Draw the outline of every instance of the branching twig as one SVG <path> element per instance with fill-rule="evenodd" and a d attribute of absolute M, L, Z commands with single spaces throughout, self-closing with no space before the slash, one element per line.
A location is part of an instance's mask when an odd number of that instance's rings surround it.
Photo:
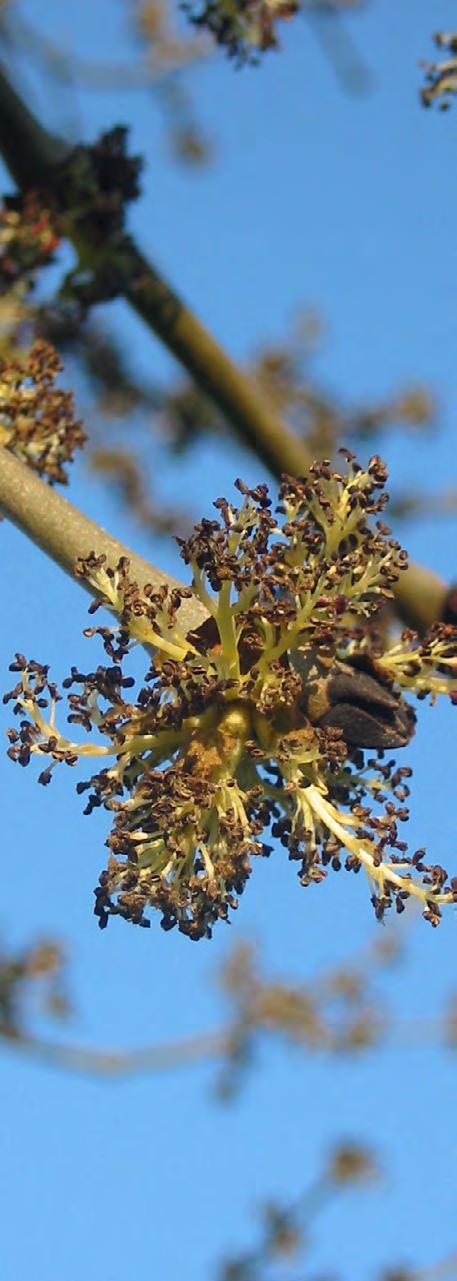
<path fill-rule="evenodd" d="M 198 1033 L 192 1036 L 174 1041 L 142 1046 L 132 1049 L 100 1049 L 89 1046 L 68 1044 L 29 1033 L 10 1035 L 0 1034 L 0 1046 L 34 1059 L 78 1074 L 122 1080 L 145 1074 L 170 1071 L 225 1058 L 230 1055 L 233 1044 L 233 1028 Z M 398 1021 L 380 1017 L 373 1017 L 366 1041 L 349 1043 L 344 1052 L 357 1054 L 378 1048 L 381 1039 L 394 1049 L 409 1048 L 437 1043 L 453 1050 L 456 1043 L 446 1035 L 448 1029 L 444 1020 L 432 1016 Z M 333 1037 L 330 1021 L 326 1027 L 327 1039 L 314 1044 L 304 1036 L 302 1040 L 288 1036 L 287 1029 L 259 1026 L 259 1031 L 281 1034 L 295 1049 L 306 1050 L 308 1054 L 334 1054 L 342 1050 L 340 1028 L 335 1024 Z"/>

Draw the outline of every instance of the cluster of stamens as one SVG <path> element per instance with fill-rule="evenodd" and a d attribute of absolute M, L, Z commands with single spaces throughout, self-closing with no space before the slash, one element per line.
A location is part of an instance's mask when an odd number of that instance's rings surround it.
<path fill-rule="evenodd" d="M 457 628 L 437 625 L 422 641 L 409 631 L 390 647 L 375 621 L 407 558 L 380 518 L 385 505 L 385 465 L 375 456 L 364 471 L 346 451 L 347 473 L 332 472 L 327 464 L 316 464 L 305 479 L 283 479 L 275 514 L 265 485 L 251 490 L 237 481 L 242 500 L 238 508 L 222 499 L 214 503 L 220 519 L 202 521 L 180 549 L 192 572 L 192 590 L 207 609 L 208 620 L 189 635 L 180 628 L 180 604 L 191 589 L 141 589 L 130 579 L 127 559 L 113 569 L 94 554 L 78 563 L 78 572 L 97 593 L 91 612 L 103 605 L 117 616 L 117 625 L 90 626 L 85 635 L 100 635 L 109 663 L 86 673 L 73 668 L 67 681 L 70 723 L 89 736 L 77 743 L 56 728 L 58 692 L 45 667 L 17 655 L 18 685 L 4 698 L 13 700 L 21 725 L 10 733 L 9 756 L 26 766 L 32 756 L 47 758 L 39 780 L 47 784 L 57 763 L 99 758 L 101 767 L 76 789 L 87 794 L 86 814 L 101 806 L 113 814 L 108 863 L 96 890 L 95 912 L 103 928 L 112 914 L 149 926 L 149 908 L 159 908 L 165 929 L 175 925 L 191 938 L 209 937 L 214 923 L 235 908 L 257 857 L 271 854 L 273 847 L 262 840 L 266 831 L 287 850 L 303 885 L 320 882 L 331 868 L 366 873 L 377 918 L 394 903 L 400 912 L 410 896 L 420 900 L 425 918 L 437 925 L 443 903 L 457 899 L 457 886 L 441 867 L 426 865 L 423 850 L 409 857 L 398 827 L 406 820 L 409 770 L 383 758 L 386 749 L 408 743 L 416 720 L 401 692 L 457 697 Z M 149 662 L 141 690 L 124 668 L 134 644 L 144 646 Z M 366 760 L 365 747 L 377 749 Z"/>
<path fill-rule="evenodd" d="M 67 484 L 66 464 L 73 462 L 75 450 L 82 447 L 86 438 L 80 421 L 76 419 L 73 394 L 55 386 L 55 380 L 62 367 L 58 354 L 52 346 L 43 340 L 36 340 L 27 356 L 20 360 L 0 360 L 0 444 L 8 449 L 50 483 Z"/>
<path fill-rule="evenodd" d="M 259 54 L 278 47 L 277 25 L 278 21 L 291 19 L 297 12 L 298 6 L 297 0 L 204 0 L 200 5 L 193 0 L 185 0 L 183 8 L 194 26 L 208 30 L 219 45 L 225 47 L 229 57 L 234 59 L 237 66 L 258 61 Z"/>

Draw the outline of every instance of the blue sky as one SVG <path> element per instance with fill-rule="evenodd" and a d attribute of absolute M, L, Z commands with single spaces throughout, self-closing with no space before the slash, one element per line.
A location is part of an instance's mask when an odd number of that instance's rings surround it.
<path fill-rule="evenodd" d="M 28 66 L 25 77 L 30 97 L 53 129 L 68 125 L 88 139 L 119 120 L 131 125 L 132 148 L 147 155 L 142 201 L 132 208 L 131 223 L 138 240 L 231 352 L 242 359 L 264 340 L 281 338 L 295 313 L 306 305 L 320 309 L 328 330 L 316 364 L 326 382 L 350 401 L 386 395 L 408 380 L 428 382 L 440 404 L 439 429 L 433 438 L 402 435 L 383 443 L 395 488 L 412 483 L 434 490 L 455 483 L 456 339 L 457 108 L 446 115 L 420 109 L 418 60 L 432 56 L 431 30 L 453 28 L 455 4 L 374 1 L 346 25 L 373 77 L 370 94 L 345 94 L 304 21 L 284 27 L 284 52 L 238 73 L 220 56 L 186 74 L 197 112 L 218 146 L 212 168 L 190 172 L 169 162 L 160 107 L 152 93 L 56 91 Z M 2 1062 L 0 1177 L 2 1279 L 55 1281 L 154 1281 L 210 1277 L 221 1254 L 255 1240 L 255 1208 L 267 1197 L 295 1197 L 315 1175 L 333 1139 L 350 1136 L 377 1147 L 389 1178 L 361 1199 L 349 1194 L 315 1226 L 312 1269 L 362 1280 L 390 1262 L 429 1264 L 455 1247 L 457 1196 L 457 1060 L 432 1042 L 401 1047 L 396 1043 L 354 1060 L 265 1050 L 236 1104 L 222 1109 L 212 1097 L 212 1065 L 115 1084 L 79 1078 L 3 1053 Z M 337 877 L 315 890 L 303 891 L 280 851 L 256 869 L 232 926 L 199 946 L 160 930 L 136 931 L 114 920 L 103 934 L 92 917 L 92 889 L 102 865 L 106 823 L 101 815 L 85 818 L 69 772 L 56 775 L 50 790 L 36 787 L 32 775 L 4 761 L 3 772 L 3 903 L 0 926 L 12 945 L 48 931 L 67 939 L 76 1009 L 67 1038 L 99 1046 L 132 1046 L 175 1038 L 220 1025 L 224 1012 L 214 977 L 236 941 L 255 939 L 267 970 L 304 982 L 377 937 L 366 888 L 360 878 Z M 2 527 L 5 618 L 0 651 L 3 672 L 16 648 L 51 665 L 58 680 L 74 662 L 94 659 L 96 644 L 83 639 L 87 599 L 14 530 Z M 457 872 L 453 708 L 423 709 L 408 759 L 414 767 L 410 837 L 412 848 L 426 843 L 432 858 Z M 399 1019 L 439 1015 L 455 982 L 456 916 L 451 910 L 436 933 L 419 920 L 408 933 L 406 960 L 378 983 Z M 23 7 L 47 35 L 100 59 L 129 56 L 124 5 L 111 0 L 68 7 L 45 0 Z M 231 443 L 209 442 L 177 471 L 153 455 L 163 472 L 160 492 L 192 502 L 197 517 L 241 474 L 252 483 L 265 478 L 259 464 Z M 78 463 L 72 482 L 72 500 L 162 567 L 180 572 L 174 546 L 152 543 Z M 451 579 L 455 574 L 455 520 L 413 521 L 400 533 L 412 554 Z M 173 366 L 157 341 L 119 304 L 111 312 L 137 369 L 161 377 Z"/>

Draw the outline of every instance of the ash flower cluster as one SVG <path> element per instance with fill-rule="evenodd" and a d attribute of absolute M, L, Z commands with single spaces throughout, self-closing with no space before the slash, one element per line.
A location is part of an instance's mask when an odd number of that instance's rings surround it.
<path fill-rule="evenodd" d="M 416 720 L 401 691 L 424 697 L 445 693 L 457 700 L 457 629 L 441 624 L 421 641 L 409 631 L 390 647 L 376 628 L 376 616 L 406 564 L 406 556 L 382 520 L 386 467 L 374 456 L 365 471 L 344 450 L 345 472 L 332 472 L 328 464 L 315 464 L 304 479 L 284 478 L 275 513 L 265 485 L 250 490 L 238 480 L 239 508 L 220 498 L 215 504 L 219 519 L 203 520 L 180 549 L 192 572 L 192 588 L 209 613 L 206 624 L 186 636 L 180 626 L 180 603 L 190 590 L 140 589 L 131 579 L 125 557 L 114 570 L 95 554 L 78 563 L 78 571 L 98 592 L 90 612 L 103 605 L 118 617 L 118 625 L 90 626 L 85 635 L 100 635 L 109 662 L 85 673 L 73 667 L 67 681 L 70 724 L 89 736 L 77 742 L 56 728 L 56 711 L 60 696 L 45 666 L 16 657 L 17 686 L 4 698 L 13 700 L 21 724 L 10 732 L 9 756 L 25 766 L 33 756 L 48 758 L 39 780 L 46 785 L 57 763 L 99 758 L 99 769 L 76 787 L 87 795 L 86 814 L 103 805 L 113 816 L 108 863 L 97 885 L 95 911 L 102 928 L 113 913 L 140 925 L 150 925 L 148 909 L 159 908 L 164 929 L 176 926 L 190 938 L 210 937 L 213 925 L 236 908 L 256 858 L 272 853 L 263 836 L 269 831 L 296 864 L 301 885 L 320 883 L 330 869 L 366 873 L 377 918 L 394 904 L 400 912 L 411 895 L 420 901 L 425 918 L 438 925 L 443 903 L 457 900 L 457 885 L 440 866 L 426 864 L 422 849 L 409 857 L 398 830 L 405 819 L 410 769 L 384 757 L 384 749 L 408 743 Z M 143 645 L 150 657 L 142 688 L 136 691 L 123 665 L 134 642 Z M 377 749 L 366 760 L 363 748 Z"/>
<path fill-rule="evenodd" d="M 218 44 L 225 47 L 229 57 L 234 59 L 237 66 L 258 62 L 258 55 L 270 49 L 277 49 L 279 44 L 275 26 L 279 20 L 288 20 L 298 12 L 298 0 L 205 0 L 200 4 L 192 0 L 185 0 L 182 7 L 195 27 L 208 29 Z"/>
<path fill-rule="evenodd" d="M 440 110 L 447 110 L 451 104 L 451 99 L 457 92 L 457 32 L 438 32 L 434 34 L 433 39 L 438 49 L 444 51 L 444 58 L 436 61 L 423 63 L 425 74 L 425 85 L 421 90 L 421 95 L 422 104 L 427 108 L 438 102 Z"/>
<path fill-rule="evenodd" d="M 22 286 L 25 292 L 31 286 L 35 272 L 43 266 L 52 261 L 59 244 L 59 236 L 55 216 L 48 206 L 36 191 L 8 197 L 0 211 L 0 294 L 9 293 L 14 286 Z"/>
<path fill-rule="evenodd" d="M 66 464 L 73 460 L 75 450 L 84 444 L 85 436 L 81 422 L 75 419 L 73 395 L 54 386 L 55 379 L 62 366 L 55 349 L 43 340 L 37 340 L 28 355 L 21 361 L 0 361 L 0 443 L 51 483 L 67 484 Z"/>

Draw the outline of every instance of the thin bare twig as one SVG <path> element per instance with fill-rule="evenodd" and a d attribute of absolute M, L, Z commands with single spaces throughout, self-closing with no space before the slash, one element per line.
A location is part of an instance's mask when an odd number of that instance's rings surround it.
<path fill-rule="evenodd" d="M 120 1080 L 131 1076 L 158 1071 L 167 1071 L 221 1057 L 228 1049 L 228 1035 L 223 1032 L 211 1032 L 190 1037 L 181 1041 L 142 1047 L 136 1050 L 99 1050 L 95 1048 L 69 1045 L 22 1033 L 11 1037 L 2 1035 L 1 1040 L 3 1046 L 46 1064 L 53 1065 L 80 1074 Z"/>
<path fill-rule="evenodd" d="M 223 1058 L 230 1053 L 233 1046 L 233 1028 L 229 1028 L 194 1035 L 180 1040 L 126 1050 L 97 1048 L 64 1043 L 27 1033 L 0 1034 L 0 1044 L 5 1048 L 42 1062 L 80 1074 L 122 1080 L 144 1074 L 174 1070 Z M 438 1042 L 445 1048 L 455 1051 L 455 1042 L 446 1037 L 446 1018 L 425 1017 L 408 1020 L 393 1020 L 381 1017 L 374 1019 L 370 1025 L 370 1040 L 356 1045 L 351 1049 L 356 1054 L 378 1048 L 381 1039 L 392 1049 L 410 1048 Z M 310 1055 L 342 1053 L 337 1024 L 332 1035 L 332 1023 L 326 1024 L 327 1040 L 313 1043 L 311 1039 L 293 1039 L 293 1051 L 306 1050 Z M 281 1028 L 273 1029 L 259 1024 L 258 1033 L 273 1035 L 275 1031 L 281 1036 Z M 290 1045 L 291 1039 L 283 1028 L 282 1036 Z M 351 1052 L 350 1045 L 344 1052 Z"/>

